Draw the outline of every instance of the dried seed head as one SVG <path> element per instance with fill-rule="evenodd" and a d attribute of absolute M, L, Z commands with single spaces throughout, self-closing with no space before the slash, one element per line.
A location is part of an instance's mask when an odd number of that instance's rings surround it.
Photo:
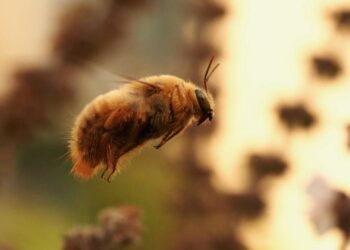
<path fill-rule="evenodd" d="M 316 118 L 310 113 L 303 104 L 297 104 L 293 105 L 281 105 L 277 110 L 279 117 L 280 120 L 285 127 L 291 130 L 300 128 L 305 129 L 311 128 L 316 122 Z"/>
<path fill-rule="evenodd" d="M 123 206 L 121 207 L 104 209 L 100 214 L 99 219 L 101 226 L 89 227 L 80 227 L 72 230 L 66 235 L 63 250 L 111 250 L 132 244 L 138 241 L 142 228 L 140 221 L 140 212 L 137 208 L 130 206 Z"/>
<path fill-rule="evenodd" d="M 319 77 L 322 78 L 329 79 L 333 79 L 339 76 L 342 72 L 342 67 L 339 61 L 335 57 L 331 56 L 316 56 L 312 58 L 312 65 L 313 73 Z"/>
<path fill-rule="evenodd" d="M 76 228 L 69 232 L 65 237 L 65 239 L 64 250 L 101 250 L 106 249 L 108 248 L 103 248 L 105 241 L 103 232 L 101 229 L 92 227 L 87 227 L 83 228 Z"/>
<path fill-rule="evenodd" d="M 125 32 L 125 18 L 121 15 L 114 14 L 110 9 L 106 10 L 85 4 L 81 4 L 72 9 L 62 18 L 59 30 L 54 41 L 54 53 L 65 63 L 72 63 L 74 64 L 84 62 L 95 56 L 119 38 L 123 36 Z"/>
<path fill-rule="evenodd" d="M 266 154 L 268 155 L 251 154 L 248 160 L 248 165 L 251 173 L 254 178 L 254 181 L 258 181 L 265 177 L 272 176 L 278 176 L 283 175 L 286 171 L 288 166 L 284 159 L 277 155 L 272 155 Z"/>
<path fill-rule="evenodd" d="M 242 218 L 253 219 L 257 218 L 261 216 L 265 210 L 266 206 L 265 202 L 261 196 L 257 193 L 239 193 L 237 194 L 233 194 L 228 197 L 228 199 L 230 206 L 237 216 Z"/>
<path fill-rule="evenodd" d="M 350 31 L 350 9 L 346 8 L 342 8 L 344 9 L 340 9 L 334 13 L 333 13 L 332 17 L 335 23 L 337 29 L 341 31 Z"/>
<path fill-rule="evenodd" d="M 348 195 L 341 191 L 338 191 L 334 205 L 334 211 L 336 215 L 336 225 L 343 233 L 345 235 L 348 237 L 350 233 L 350 199 Z"/>
<path fill-rule="evenodd" d="M 214 1 L 210 1 L 206 0 L 207 1 L 194 1 L 193 4 L 194 4 L 193 9 L 198 15 L 201 20 L 206 21 L 211 21 L 222 17 L 226 14 L 226 10 L 224 6 L 223 5 L 219 3 Z"/>
<path fill-rule="evenodd" d="M 31 68 L 18 70 L 14 76 L 14 88 L 12 92 L 1 101 L 0 106 L 0 118 L 2 122 L 0 124 L 0 131 L 5 134 L 0 134 L 0 138 L 11 138 L 12 140 L 15 138 L 25 138 L 31 135 L 36 128 L 46 125 L 48 122 L 48 117 L 53 108 L 62 104 L 64 104 L 73 97 L 73 89 L 70 80 L 70 72 L 61 68 L 53 68 Z"/>
<path fill-rule="evenodd" d="M 128 245 L 137 242 L 142 231 L 142 226 L 140 222 L 140 211 L 138 208 L 130 206 L 121 206 L 123 207 L 105 209 L 101 212 L 99 216 L 99 220 L 102 226 L 107 237 L 116 245 Z"/>

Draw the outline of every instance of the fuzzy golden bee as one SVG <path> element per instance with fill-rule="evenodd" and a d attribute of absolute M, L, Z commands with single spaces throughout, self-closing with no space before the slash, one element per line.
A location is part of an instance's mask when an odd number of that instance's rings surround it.
<path fill-rule="evenodd" d="M 213 99 L 207 88 L 207 83 L 211 75 L 219 65 L 218 63 L 210 72 L 211 66 L 214 58 L 212 58 L 205 73 L 203 85 L 204 89 L 174 76 L 164 75 L 146 77 L 138 80 L 130 79 L 129 83 L 124 85 L 120 88 L 99 96 L 86 106 L 78 116 L 72 131 L 70 143 L 70 153 L 73 163 L 72 173 L 76 176 L 86 179 L 93 176 L 99 168 L 105 167 L 101 177 L 110 181 L 118 165 L 118 161 L 150 140 L 162 137 L 161 141 L 154 147 L 158 149 L 182 131 L 194 121 L 199 125 L 207 120 L 211 121 L 214 114 L 214 104 Z"/>

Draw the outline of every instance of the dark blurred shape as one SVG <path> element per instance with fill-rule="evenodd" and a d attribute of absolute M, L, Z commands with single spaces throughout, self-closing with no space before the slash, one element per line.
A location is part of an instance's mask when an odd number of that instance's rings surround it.
<path fill-rule="evenodd" d="M 138 208 L 130 206 L 123 206 L 119 207 L 106 209 L 100 212 L 99 216 L 100 226 L 76 228 L 66 235 L 63 250 L 111 250 L 118 249 L 121 247 L 125 247 L 138 242 L 142 230 L 142 226 L 140 222 L 140 212 Z"/>
<path fill-rule="evenodd" d="M 227 206 L 225 196 L 221 194 L 211 185 L 209 176 L 202 179 L 194 181 L 190 184 L 180 186 L 175 194 L 171 205 L 173 209 L 175 209 L 177 214 L 186 214 L 186 216 L 197 216 L 201 215 L 205 216 L 211 213 L 220 213 Z M 187 193 L 186 196 L 182 194 Z M 199 175 L 197 178 L 201 178 Z M 187 190 L 191 190 L 190 192 Z M 206 183 L 206 185 L 203 184 Z"/>
<path fill-rule="evenodd" d="M 144 6 L 148 1 L 144 0 L 120 1 L 122 0 L 104 0 L 101 7 L 91 4 L 80 4 L 69 10 L 62 19 L 60 28 L 54 40 L 54 51 L 57 57 L 61 59 L 65 63 L 72 64 L 83 63 L 102 52 L 112 45 L 119 43 L 127 32 L 131 17 L 136 14 L 130 12 L 131 8 L 135 8 L 140 6 Z"/>
<path fill-rule="evenodd" d="M 350 31 L 350 9 L 348 8 L 343 8 L 338 10 L 333 13 L 332 17 L 338 30 L 343 31 Z"/>
<path fill-rule="evenodd" d="M 261 195 L 255 192 L 251 192 L 249 193 L 239 193 L 230 195 L 228 199 L 231 205 L 232 211 L 240 218 L 255 219 L 261 216 L 265 210 L 266 206 L 265 203 L 262 198 Z"/>
<path fill-rule="evenodd" d="M 299 103 L 299 104 L 290 105 L 284 104 L 286 105 L 280 105 L 277 110 L 278 114 L 280 120 L 286 128 L 290 130 L 297 129 L 308 129 L 312 127 L 316 123 L 316 119 L 314 115 L 309 111 L 307 109 L 304 104 Z"/>
<path fill-rule="evenodd" d="M 311 59 L 312 69 L 314 74 L 321 78 L 329 79 L 333 79 L 339 76 L 342 72 L 342 67 L 339 61 L 333 56 L 328 56 L 316 56 Z"/>
<path fill-rule="evenodd" d="M 249 156 L 248 162 L 248 166 L 253 177 L 253 181 L 258 181 L 264 178 L 264 177 L 273 176 L 278 176 L 283 175 L 286 171 L 288 167 L 286 161 L 279 156 L 278 155 L 266 154 L 264 155 L 260 154 L 253 154 Z"/>
<path fill-rule="evenodd" d="M 41 68 L 23 69 L 16 72 L 14 76 L 16 81 L 19 85 L 26 86 L 31 86 L 33 90 L 31 91 L 41 94 L 43 99 L 48 102 L 55 102 L 63 99 L 64 98 L 70 98 L 73 96 L 73 92 L 70 87 L 71 83 L 69 77 L 71 72 L 65 68 L 52 67 L 50 68 Z"/>
<path fill-rule="evenodd" d="M 78 63 L 90 59 L 113 42 L 119 37 L 122 37 L 125 31 L 125 20 L 118 16 L 115 16 L 103 9 L 97 8 L 86 4 L 76 6 L 76 8 L 72 9 L 62 18 L 62 22 L 60 26 L 60 30 L 57 35 L 55 42 L 54 49 L 58 57 L 61 57 L 62 61 L 66 63 Z"/>
<path fill-rule="evenodd" d="M 63 68 L 46 67 L 48 68 L 30 68 L 18 70 L 14 76 L 14 84 L 13 91 L 0 101 L 0 139 L 4 142 L 8 139 L 14 140 L 20 138 L 27 138 L 37 128 L 42 127 L 48 123 L 50 114 L 53 109 L 67 103 L 73 96 L 73 91 L 70 80 L 70 72 Z"/>
<path fill-rule="evenodd" d="M 334 203 L 334 209 L 336 216 L 336 225 L 342 232 L 342 233 L 348 237 L 350 233 L 350 199 L 348 195 L 341 191 L 338 191 L 337 194 L 336 199 Z"/>
<path fill-rule="evenodd" d="M 226 13 L 225 5 L 224 7 L 221 3 L 209 0 L 204 0 L 206 1 L 193 1 L 194 6 L 193 9 L 197 13 L 198 17 L 204 21 L 208 20 L 209 21 L 223 17 Z"/>
<path fill-rule="evenodd" d="M 205 250 L 247 250 L 247 247 L 242 244 L 240 239 L 236 236 L 232 229 L 232 228 L 221 225 L 208 225 L 202 224 L 203 230 L 198 230 L 195 225 L 188 225 L 184 228 L 179 240 L 178 249 L 189 249 L 198 250 L 196 249 Z M 202 222 L 197 222 L 200 224 Z"/>
<path fill-rule="evenodd" d="M 218 49 L 213 46 L 209 44 L 203 43 L 198 43 L 197 45 L 188 48 L 188 53 L 190 53 L 195 59 L 196 60 L 203 62 L 203 61 L 208 60 L 208 58 L 212 57 L 212 55 L 217 55 L 219 54 Z M 204 74 L 203 71 L 202 73 Z"/>
<path fill-rule="evenodd" d="M 150 3 L 150 1 L 148 0 L 113 0 L 109 0 L 111 5 L 111 7 L 118 8 L 116 9 L 125 8 L 140 8 L 148 6 Z M 117 9 L 116 11 L 118 11 Z"/>

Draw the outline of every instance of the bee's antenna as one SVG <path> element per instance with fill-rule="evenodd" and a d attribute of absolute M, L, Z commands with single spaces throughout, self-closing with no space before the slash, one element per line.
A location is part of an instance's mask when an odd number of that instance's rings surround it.
<path fill-rule="evenodd" d="M 215 65 L 211 71 L 210 70 L 212 63 L 215 57 L 216 56 L 213 56 L 210 61 L 206 70 L 203 81 L 203 84 L 206 92 L 208 92 L 207 83 L 209 80 L 211 76 L 218 67 L 220 65 L 219 63 Z"/>

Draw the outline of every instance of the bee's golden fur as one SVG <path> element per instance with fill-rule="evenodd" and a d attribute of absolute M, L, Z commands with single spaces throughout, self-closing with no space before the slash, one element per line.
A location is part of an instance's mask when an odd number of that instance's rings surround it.
<path fill-rule="evenodd" d="M 124 85 L 120 88 L 99 96 L 85 107 L 76 120 L 72 133 L 70 144 L 71 157 L 74 163 L 72 173 L 79 177 L 88 178 L 94 175 L 99 166 L 105 166 L 105 171 L 111 171 L 108 180 L 117 168 L 119 159 L 152 139 L 162 137 L 161 143 L 155 147 L 160 147 L 174 136 L 182 131 L 193 121 L 198 121 L 203 114 L 195 93 L 200 88 L 192 83 L 170 75 L 162 75 L 160 76 L 153 76 L 136 80 Z M 201 89 L 212 110 L 214 105 L 212 96 Z"/>

